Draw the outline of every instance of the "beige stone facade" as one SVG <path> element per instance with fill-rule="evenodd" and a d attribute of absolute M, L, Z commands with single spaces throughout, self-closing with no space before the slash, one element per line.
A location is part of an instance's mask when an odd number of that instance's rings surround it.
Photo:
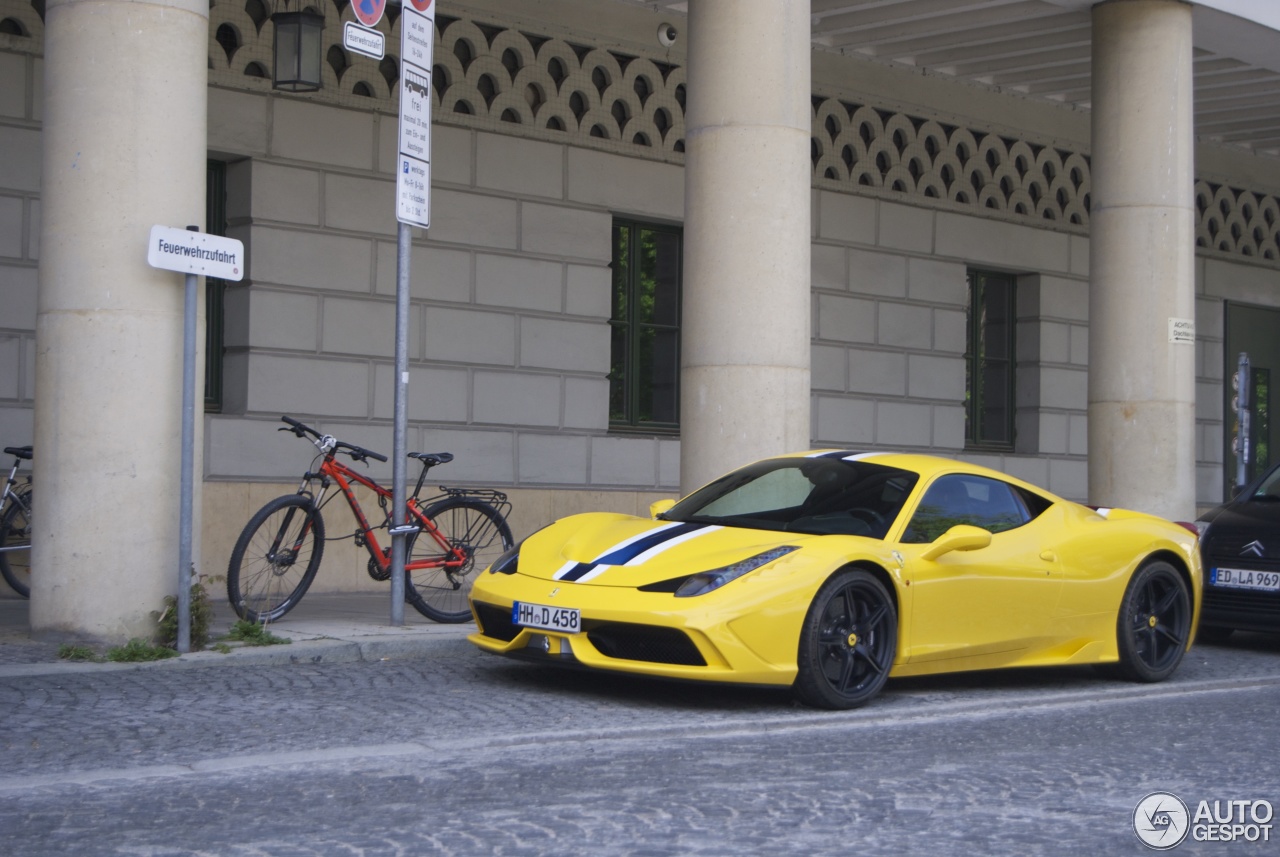
<path fill-rule="evenodd" d="M 595 0 L 550 0 L 527 9 L 497 0 L 458 0 L 437 21 L 431 230 L 414 230 L 410 336 L 409 448 L 455 453 L 439 481 L 509 491 L 517 539 L 563 514 L 592 508 L 637 512 L 681 487 L 681 438 L 613 432 L 609 425 L 610 224 L 615 216 L 686 223 L 686 44 L 657 45 L 650 9 Z M 814 446 L 925 451 L 979 461 L 1081 501 L 1089 498 L 1090 269 L 1091 126 L 1089 113 L 854 58 L 816 51 L 812 57 L 808 272 L 808 442 Z M 222 403 L 203 420 L 201 571 L 220 575 L 240 527 L 265 499 L 291 491 L 310 460 L 310 449 L 277 429 L 280 414 L 292 414 L 354 443 L 391 452 L 396 227 L 393 204 L 397 101 L 394 68 L 354 55 L 325 63 L 325 88 L 312 95 L 277 94 L 255 68 L 270 68 L 270 25 L 254 20 L 249 7 L 219 1 L 209 9 L 206 157 L 225 165 L 227 234 L 245 242 L 247 277 L 226 289 Z M 1229 463 L 1223 461 L 1224 301 L 1280 306 L 1280 166 L 1201 142 L 1196 153 L 1194 292 L 1194 503 L 1208 507 L 1223 498 Z M 27 0 L 1 0 L 0 93 L 0 441 L 46 446 L 34 429 L 45 106 L 44 20 Z M 992 454 L 964 447 L 966 271 L 977 266 L 1017 276 L 1017 440 L 1012 449 Z M 365 558 L 346 543 L 332 545 L 315 588 L 340 591 L 375 586 L 364 573 Z M 326 42 L 337 43 L 342 17 L 327 4 Z M 343 533 L 347 513 L 332 505 L 330 535 Z M 399 30 L 387 19 L 380 26 L 395 45 Z M 374 464 L 372 474 L 390 480 L 390 466 Z"/>

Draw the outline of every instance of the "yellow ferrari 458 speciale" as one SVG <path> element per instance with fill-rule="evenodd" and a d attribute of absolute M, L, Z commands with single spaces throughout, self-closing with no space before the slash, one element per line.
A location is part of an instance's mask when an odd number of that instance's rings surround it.
<path fill-rule="evenodd" d="M 542 529 L 505 554 L 475 581 L 470 597 L 478 631 L 468 639 L 489 652 L 547 662 L 674 678 L 792 687 L 799 700 L 824 708 L 853 708 L 873 699 L 889 677 L 1032 665 L 1113 664 L 1118 674 L 1136 681 L 1160 681 L 1173 673 L 1193 639 L 1201 600 L 1202 576 L 1194 528 L 1138 512 L 1088 508 L 992 470 L 934 456 L 825 450 L 767 459 L 731 472 L 679 501 L 654 503 L 652 519 L 603 512 L 571 516 Z"/>

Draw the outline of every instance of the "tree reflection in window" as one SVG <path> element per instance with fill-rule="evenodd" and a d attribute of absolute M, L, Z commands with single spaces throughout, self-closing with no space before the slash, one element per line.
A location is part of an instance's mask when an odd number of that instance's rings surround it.
<path fill-rule="evenodd" d="M 1271 465 L 1269 445 L 1270 434 L 1269 381 L 1269 368 L 1254 368 L 1250 374 L 1252 385 L 1252 401 L 1254 405 L 1251 428 L 1254 442 L 1253 471 L 1251 476 L 1265 472 Z"/>
<path fill-rule="evenodd" d="M 941 477 L 929 487 L 904 534 L 902 541 L 912 543 L 928 543 L 934 541 L 952 527 L 959 525 L 975 526 L 995 534 L 1021 526 L 1033 517 L 1020 495 L 1012 486 L 996 480 L 970 475 L 950 475 Z"/>
<path fill-rule="evenodd" d="M 613 232 L 610 394 L 610 423 L 614 428 L 675 431 L 678 427 L 682 231 L 679 227 L 615 220 Z"/>

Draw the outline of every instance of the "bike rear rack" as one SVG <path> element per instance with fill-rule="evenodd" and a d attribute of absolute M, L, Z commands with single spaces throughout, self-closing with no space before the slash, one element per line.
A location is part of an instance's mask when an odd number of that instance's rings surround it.
<path fill-rule="evenodd" d="M 503 519 L 507 518 L 512 507 L 507 494 L 498 490 L 469 488 L 455 488 L 442 485 L 438 487 L 440 494 L 419 502 L 424 508 L 439 500 L 450 499 L 474 499 L 488 504 L 494 508 Z"/>

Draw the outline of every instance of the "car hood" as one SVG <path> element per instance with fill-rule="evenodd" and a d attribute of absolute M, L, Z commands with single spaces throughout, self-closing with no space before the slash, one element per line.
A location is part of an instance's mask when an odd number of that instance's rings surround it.
<path fill-rule="evenodd" d="M 1280 502 L 1270 501 L 1246 501 L 1232 503 L 1217 507 L 1201 516 L 1200 520 L 1209 522 L 1215 527 L 1258 527 L 1273 528 L 1280 527 Z"/>
<path fill-rule="evenodd" d="M 564 519 L 528 538 L 520 550 L 519 574 L 537 578 L 592 585 L 636 587 L 723 567 L 785 544 L 803 548 L 818 537 L 803 534 L 655 520 L 610 513 L 588 513 Z M 777 561 L 785 562 L 796 556 L 797 552 Z"/>

